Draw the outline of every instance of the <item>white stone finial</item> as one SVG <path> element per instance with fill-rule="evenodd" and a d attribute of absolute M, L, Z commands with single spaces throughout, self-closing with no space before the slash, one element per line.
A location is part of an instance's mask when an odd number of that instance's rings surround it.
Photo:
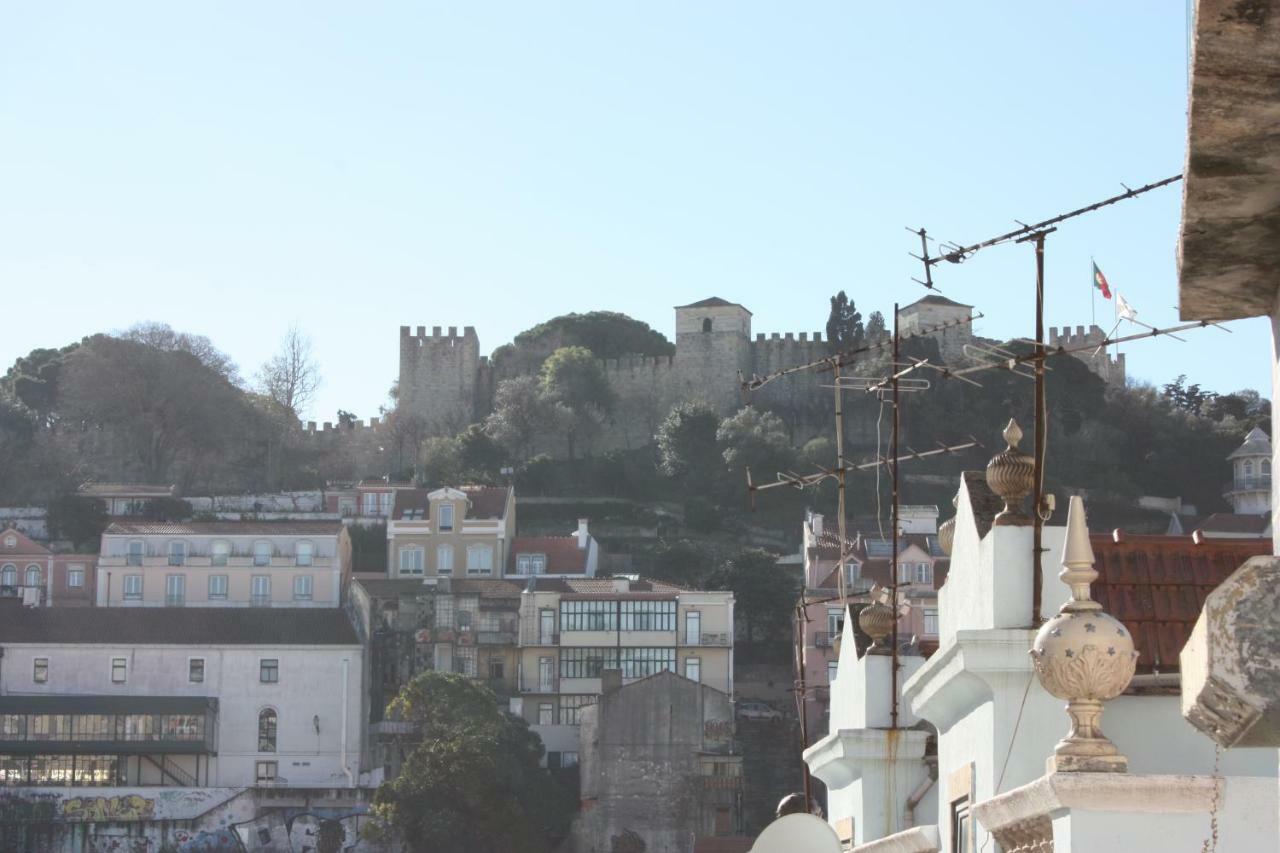
<path fill-rule="evenodd" d="M 1130 634 L 1123 624 L 1102 610 L 1100 604 L 1091 598 L 1090 584 L 1097 578 L 1082 498 L 1073 495 L 1070 501 L 1061 579 L 1071 587 L 1072 597 L 1062 607 L 1058 615 L 1041 626 L 1030 651 L 1039 681 L 1048 693 L 1066 701 L 1072 728 L 1048 760 L 1048 771 L 1124 772 L 1128 762 L 1101 730 L 1102 703 L 1121 694 L 1134 676 L 1137 657 Z"/>

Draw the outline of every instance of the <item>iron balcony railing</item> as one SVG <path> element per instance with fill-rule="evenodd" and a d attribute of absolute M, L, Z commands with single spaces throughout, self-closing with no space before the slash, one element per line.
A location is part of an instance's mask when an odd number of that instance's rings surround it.
<path fill-rule="evenodd" d="M 1269 490 L 1272 484 L 1272 478 L 1268 474 L 1267 476 L 1249 477 L 1241 477 L 1233 480 L 1231 491 Z"/>

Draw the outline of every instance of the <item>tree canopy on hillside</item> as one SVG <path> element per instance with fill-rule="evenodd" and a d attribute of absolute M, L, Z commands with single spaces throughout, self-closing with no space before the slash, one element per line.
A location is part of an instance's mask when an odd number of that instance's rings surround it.
<path fill-rule="evenodd" d="M 539 324 L 517 335 L 512 343 L 501 346 L 494 351 L 491 361 L 499 368 L 514 368 L 519 372 L 536 371 L 553 352 L 564 347 L 584 347 L 598 359 L 612 359 L 629 355 L 662 356 L 674 354 L 674 345 L 663 335 L 646 324 L 621 313 L 605 311 L 594 311 L 583 314 L 573 313 L 559 316 Z"/>

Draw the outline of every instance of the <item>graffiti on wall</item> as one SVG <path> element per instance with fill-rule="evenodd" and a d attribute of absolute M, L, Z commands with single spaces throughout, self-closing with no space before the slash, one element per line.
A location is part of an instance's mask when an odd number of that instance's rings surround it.
<path fill-rule="evenodd" d="M 74 797 L 64 800 L 61 807 L 62 819 L 69 821 L 105 822 L 114 821 L 139 821 L 152 819 L 155 815 L 155 800 L 134 794 L 109 797 Z"/>
<path fill-rule="evenodd" d="M 143 836 L 104 835 L 94 835 L 88 837 L 86 846 L 90 853 L 156 853 L 157 848 L 151 838 Z"/>

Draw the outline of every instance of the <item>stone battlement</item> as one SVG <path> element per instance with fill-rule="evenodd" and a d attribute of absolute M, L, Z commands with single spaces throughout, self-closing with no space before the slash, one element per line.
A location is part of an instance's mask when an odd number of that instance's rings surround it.
<path fill-rule="evenodd" d="M 1048 331 L 1048 345 L 1054 347 L 1063 347 L 1097 345 L 1107 338 L 1105 331 L 1096 325 L 1091 325 L 1086 333 L 1084 325 L 1077 325 L 1073 333 L 1071 326 L 1055 327 L 1050 327 Z"/>
<path fill-rule="evenodd" d="M 464 326 L 462 335 L 458 335 L 456 326 L 449 326 L 446 334 L 442 334 L 442 327 L 434 326 L 428 336 L 425 326 L 416 326 L 416 334 L 411 334 L 412 326 L 400 326 L 400 335 L 403 346 L 406 341 L 415 341 L 420 345 L 436 344 L 441 343 L 453 345 L 468 341 L 479 341 L 474 326 Z"/>
<path fill-rule="evenodd" d="M 1095 374 L 1109 384 L 1123 387 L 1126 382 L 1125 356 L 1121 353 L 1112 354 L 1105 348 L 1091 350 L 1081 349 L 1068 354 L 1086 365 Z M 1068 326 L 1049 328 L 1048 347 L 1055 348 L 1101 347 L 1106 338 L 1106 332 L 1096 325 L 1090 325 L 1087 332 L 1083 325 L 1077 325 L 1073 330 Z"/>
<path fill-rule="evenodd" d="M 774 332 L 769 335 L 762 333 L 757 333 L 754 340 L 755 344 L 792 341 L 797 340 L 802 343 L 812 342 L 817 343 L 822 343 L 822 332 L 814 331 L 810 339 L 810 333 L 805 332 L 793 333 L 789 332 L 785 333 Z"/>
<path fill-rule="evenodd" d="M 309 435 L 342 434 L 376 431 L 380 429 L 381 422 L 379 418 L 370 418 L 367 425 L 364 420 L 356 420 L 352 425 L 335 424 L 331 422 L 324 422 L 319 427 L 315 421 L 300 422 L 303 433 Z"/>

